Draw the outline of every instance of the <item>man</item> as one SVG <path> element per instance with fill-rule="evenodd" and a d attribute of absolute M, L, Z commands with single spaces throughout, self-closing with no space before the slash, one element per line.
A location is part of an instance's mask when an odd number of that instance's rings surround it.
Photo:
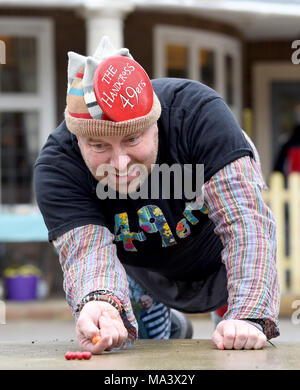
<path fill-rule="evenodd" d="M 261 192 L 264 187 L 258 156 L 253 145 L 240 128 L 223 100 L 216 92 L 200 83 L 181 79 L 160 79 L 150 82 L 144 70 L 132 58 L 127 49 L 115 50 L 105 37 L 91 58 L 69 52 L 67 105 L 64 122 L 51 134 L 38 159 L 35 168 L 35 184 L 38 203 L 49 231 L 49 239 L 57 249 L 64 274 L 64 287 L 67 299 L 76 320 L 76 330 L 81 347 L 95 354 L 130 344 L 137 338 L 137 325 L 129 298 L 126 273 L 133 278 L 157 301 L 186 313 L 214 312 L 228 304 L 227 310 L 214 331 L 212 338 L 218 349 L 261 349 L 265 344 L 267 339 L 278 336 L 279 291 L 276 264 L 276 230 L 273 215 L 263 201 Z M 100 341 L 94 346 L 91 339 L 98 333 L 101 337 Z M 174 167 L 174 171 L 168 177 L 166 167 Z"/>
<path fill-rule="evenodd" d="M 140 319 L 143 323 L 147 331 L 148 338 L 153 339 L 167 339 L 170 337 L 171 329 L 171 322 L 168 310 L 166 306 L 161 303 L 154 302 L 151 296 L 144 294 L 140 296 L 140 304 L 143 308 L 139 315 Z"/>

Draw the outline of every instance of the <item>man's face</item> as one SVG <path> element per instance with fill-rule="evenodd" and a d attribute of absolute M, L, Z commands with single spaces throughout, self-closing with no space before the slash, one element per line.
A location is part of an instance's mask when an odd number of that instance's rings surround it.
<path fill-rule="evenodd" d="M 153 299 L 148 295 L 142 295 L 140 298 L 140 303 L 143 308 L 148 309 L 152 307 L 153 303 Z"/>
<path fill-rule="evenodd" d="M 141 133 L 128 136 L 104 136 L 100 137 L 78 136 L 78 144 L 83 158 L 87 166 L 95 179 L 102 182 L 105 179 L 109 179 L 115 189 L 120 192 L 127 193 L 131 182 L 134 185 L 134 180 L 138 181 L 140 171 L 135 164 L 140 164 L 144 166 L 144 171 L 148 176 L 151 171 L 151 164 L 155 164 L 158 150 L 158 132 L 157 123 Z M 104 167 L 109 168 L 107 173 L 107 169 L 101 169 Z"/>

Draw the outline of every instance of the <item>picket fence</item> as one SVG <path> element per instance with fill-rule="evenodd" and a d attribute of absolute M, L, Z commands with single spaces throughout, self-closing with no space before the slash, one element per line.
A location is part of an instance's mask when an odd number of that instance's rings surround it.
<path fill-rule="evenodd" d="M 292 173 L 288 176 L 286 185 L 284 177 L 280 172 L 272 172 L 268 185 L 269 189 L 263 193 L 264 200 L 273 212 L 277 225 L 277 250 L 278 270 L 281 292 L 282 295 L 289 294 L 300 295 L 300 173 Z"/>

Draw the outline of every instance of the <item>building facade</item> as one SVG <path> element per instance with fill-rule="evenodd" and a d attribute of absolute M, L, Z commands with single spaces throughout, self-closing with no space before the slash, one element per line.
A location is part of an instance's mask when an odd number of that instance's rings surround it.
<path fill-rule="evenodd" d="M 67 81 L 67 51 L 73 51 L 86 55 L 91 54 L 103 35 L 108 35 L 116 47 L 128 46 L 132 55 L 147 71 L 150 78 L 165 77 L 189 78 L 200 81 L 215 89 L 225 100 L 241 125 L 254 141 L 260 153 L 264 175 L 267 181 L 272 171 L 281 146 L 292 133 L 295 123 L 294 107 L 300 103 L 300 68 L 298 64 L 297 51 L 300 35 L 300 3 L 295 1 L 193 0 L 188 1 L 152 0 L 68 0 L 63 4 L 56 0 L 0 0 L 0 181 L 0 208 L 14 214 L 25 205 L 29 214 L 36 210 L 32 181 L 32 168 L 35 160 L 48 135 L 63 119 Z M 37 241 L 45 241 L 45 232 Z M 15 228 L 12 223 L 12 236 Z"/>

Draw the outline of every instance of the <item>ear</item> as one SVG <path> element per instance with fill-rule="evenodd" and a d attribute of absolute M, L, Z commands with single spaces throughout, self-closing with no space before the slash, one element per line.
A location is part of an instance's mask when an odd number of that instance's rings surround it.
<path fill-rule="evenodd" d="M 80 148 L 81 142 L 81 137 L 77 135 L 75 135 L 75 136 L 77 140 L 78 145 Z"/>

